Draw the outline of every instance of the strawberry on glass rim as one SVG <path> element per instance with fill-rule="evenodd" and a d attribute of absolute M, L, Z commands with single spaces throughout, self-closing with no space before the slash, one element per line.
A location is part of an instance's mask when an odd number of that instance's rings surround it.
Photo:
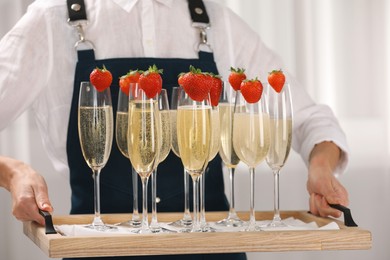
<path fill-rule="evenodd" d="M 131 70 L 126 74 L 124 75 L 119 78 L 119 85 L 122 92 L 129 96 L 129 94 L 130 84 L 134 83 L 138 83 L 139 81 L 140 76 L 143 71 L 139 70 Z"/>
<path fill-rule="evenodd" d="M 103 65 L 103 68 L 96 67 L 90 74 L 90 81 L 93 86 L 100 92 L 104 91 L 106 88 L 110 87 L 110 86 L 112 82 L 112 75 L 110 71 Z"/>
<path fill-rule="evenodd" d="M 230 70 L 231 71 L 229 75 L 228 80 L 230 84 L 233 88 L 236 91 L 240 90 L 240 88 L 242 81 L 246 79 L 245 69 L 241 68 L 235 68 L 231 67 Z"/>
<path fill-rule="evenodd" d="M 200 102 L 207 98 L 207 97 L 210 92 L 211 87 L 210 80 L 210 76 L 198 69 L 191 65 L 189 68 L 189 72 L 179 74 L 178 82 L 179 84 L 189 96 L 192 100 Z"/>
<path fill-rule="evenodd" d="M 222 89 L 222 79 L 220 75 L 215 75 L 211 73 L 210 74 L 211 87 L 210 92 L 210 101 L 212 106 L 218 106 Z"/>
<path fill-rule="evenodd" d="M 241 84 L 240 89 L 243 96 L 245 100 L 249 103 L 254 103 L 258 102 L 261 98 L 263 91 L 263 86 L 261 82 L 256 78 L 255 79 L 249 80 L 244 80 Z"/>
<path fill-rule="evenodd" d="M 276 92 L 280 93 L 285 83 L 285 76 L 282 70 L 280 69 L 278 70 L 273 70 L 269 73 L 268 78 L 268 82 Z"/>
<path fill-rule="evenodd" d="M 163 74 L 163 70 L 162 69 L 158 69 L 156 65 L 154 65 L 149 67 L 147 71 L 145 71 L 140 75 L 139 80 L 139 88 L 143 90 L 148 98 L 153 98 L 162 91 L 162 78 L 160 74 Z"/>

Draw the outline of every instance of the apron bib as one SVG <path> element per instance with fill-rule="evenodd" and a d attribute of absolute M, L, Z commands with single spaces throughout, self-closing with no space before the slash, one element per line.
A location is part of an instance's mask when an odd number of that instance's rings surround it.
<path fill-rule="evenodd" d="M 71 214 L 89 214 L 94 212 L 93 203 L 93 181 L 90 170 L 83 158 L 79 141 L 77 121 L 77 110 L 80 82 L 89 80 L 89 73 L 97 66 L 102 67 L 103 63 L 110 70 L 113 76 L 113 83 L 110 87 L 111 91 L 114 114 L 116 114 L 119 87 L 118 82 L 119 77 L 127 73 L 129 69 L 136 69 L 147 70 L 149 66 L 155 64 L 159 69 L 163 69 L 163 86 L 167 91 L 170 99 L 172 87 L 177 85 L 177 75 L 182 72 L 188 71 L 190 64 L 205 71 L 212 72 L 218 74 L 212 53 L 200 52 L 199 59 L 176 59 L 154 58 L 126 58 L 99 60 L 95 60 L 93 50 L 78 51 L 78 62 L 76 68 L 73 95 L 69 123 L 67 141 L 67 152 L 70 171 L 70 179 L 72 194 L 72 203 Z M 131 162 L 121 154 L 114 138 L 111 152 L 108 162 L 101 172 L 100 182 L 101 188 L 101 213 L 117 213 L 132 212 L 133 205 L 132 196 Z M 163 212 L 169 211 L 174 212 L 180 212 L 184 211 L 183 167 L 180 159 L 171 152 L 165 161 L 158 165 L 157 188 L 157 195 L 160 199 L 158 205 L 158 211 Z M 221 157 L 217 156 L 214 160 L 210 162 L 205 174 L 206 192 L 206 210 L 221 211 L 228 210 L 228 204 L 224 192 Z M 140 181 L 138 190 L 141 191 Z M 141 194 L 139 194 L 140 202 L 141 206 Z"/>

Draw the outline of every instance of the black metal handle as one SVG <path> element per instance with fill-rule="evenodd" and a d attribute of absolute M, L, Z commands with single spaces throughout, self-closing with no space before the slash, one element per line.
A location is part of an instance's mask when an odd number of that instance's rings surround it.
<path fill-rule="evenodd" d="M 46 211 L 39 209 L 39 214 L 43 216 L 45 220 L 45 233 L 48 234 L 57 234 L 57 233 L 53 225 L 52 217 L 50 213 Z"/>
<path fill-rule="evenodd" d="M 329 204 L 330 207 L 334 208 L 343 212 L 344 218 L 344 222 L 345 226 L 352 227 L 356 227 L 358 226 L 354 221 L 352 217 L 352 215 L 350 209 L 342 205 L 338 204 Z"/>

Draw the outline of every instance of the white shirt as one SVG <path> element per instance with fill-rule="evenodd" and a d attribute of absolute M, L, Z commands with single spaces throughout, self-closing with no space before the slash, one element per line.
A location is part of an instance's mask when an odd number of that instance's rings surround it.
<path fill-rule="evenodd" d="M 74 45 L 78 39 L 75 29 L 67 23 L 66 0 L 38 0 L 29 6 L 28 11 L 9 33 L 4 36 L 0 43 L 0 130 L 5 128 L 24 111 L 32 106 L 44 144 L 56 170 L 65 174 L 69 173 L 66 151 L 66 141 L 75 67 L 77 60 L 77 56 Z M 197 58 L 197 46 L 199 42 L 199 32 L 193 28 L 186 0 L 85 0 L 89 24 L 84 28 L 85 38 L 95 44 L 95 55 L 97 59 L 130 57 Z M 207 30 L 208 40 L 212 47 L 220 75 L 226 80 L 231 66 L 245 68 L 248 78 L 258 77 L 264 83 L 270 70 L 282 68 L 287 71 L 278 57 L 269 49 L 264 44 L 255 32 L 228 8 L 214 2 L 205 0 L 205 4 L 210 18 L 211 29 Z M 331 110 L 325 106 L 316 105 L 293 77 L 287 74 L 287 80 L 291 83 L 294 108 L 293 148 L 300 153 L 306 163 L 315 144 L 325 141 L 333 141 L 344 151 L 339 168 L 339 172 L 343 170 L 347 162 L 347 145 L 345 136 Z"/>

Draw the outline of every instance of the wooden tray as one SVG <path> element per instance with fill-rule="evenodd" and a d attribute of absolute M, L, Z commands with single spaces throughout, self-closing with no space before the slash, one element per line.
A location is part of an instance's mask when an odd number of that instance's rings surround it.
<path fill-rule="evenodd" d="M 290 251 L 337 250 L 363 250 L 370 249 L 372 245 L 371 232 L 357 227 L 345 227 L 342 222 L 333 219 L 316 217 L 304 211 L 286 211 L 281 213 L 282 218 L 293 217 L 308 223 L 314 221 L 321 227 L 334 220 L 340 226 L 340 230 L 329 230 L 253 232 L 225 232 L 203 233 L 176 233 L 124 235 L 126 234 L 69 237 L 58 234 L 45 235 L 45 229 L 34 222 L 25 222 L 23 227 L 25 235 L 29 237 L 44 253 L 53 258 L 72 257 L 118 256 L 153 255 L 216 253 L 251 252 Z M 86 224 L 92 222 L 93 215 L 70 215 L 66 216 L 53 216 L 54 225 L 67 224 Z M 103 221 L 109 224 L 119 223 L 131 219 L 130 214 L 111 214 L 102 216 Z M 159 213 L 159 222 L 170 222 L 181 218 L 183 214 L 175 213 Z M 227 216 L 227 212 L 207 212 L 207 221 L 217 221 Z M 256 220 L 272 219 L 272 212 L 256 212 Z M 248 220 L 248 214 L 239 212 L 239 216 L 244 220 Z"/>

